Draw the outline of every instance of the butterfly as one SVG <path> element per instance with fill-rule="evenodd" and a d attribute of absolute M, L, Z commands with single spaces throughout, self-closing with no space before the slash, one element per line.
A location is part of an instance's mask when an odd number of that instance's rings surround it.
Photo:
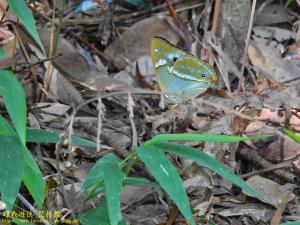
<path fill-rule="evenodd" d="M 216 83 L 217 77 L 215 71 L 206 63 L 200 59 L 174 46 L 164 39 L 159 37 L 153 37 L 151 41 L 151 55 L 154 71 L 161 90 L 167 99 L 172 103 L 177 104 L 188 101 L 195 98 Z"/>

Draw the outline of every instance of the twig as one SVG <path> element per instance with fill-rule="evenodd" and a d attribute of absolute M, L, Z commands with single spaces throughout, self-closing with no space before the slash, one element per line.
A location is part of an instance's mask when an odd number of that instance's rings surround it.
<path fill-rule="evenodd" d="M 113 60 L 110 59 L 110 58 L 100 51 L 94 46 L 87 41 L 83 38 L 74 32 L 72 31 L 70 31 L 70 34 L 77 39 L 83 43 L 88 47 L 93 50 L 95 54 L 96 54 L 103 60 L 111 64 L 114 68 L 114 69 L 119 70 L 120 70 L 119 66 L 115 64 Z"/>
<path fill-rule="evenodd" d="M 238 152 L 241 158 L 252 162 L 256 165 L 264 168 L 268 168 L 274 166 L 274 165 L 260 156 L 258 155 L 257 151 L 255 151 L 249 148 L 244 147 L 239 151 Z M 283 179 L 288 182 L 293 183 L 295 182 L 296 178 L 296 176 L 290 173 L 285 170 L 281 169 L 278 168 L 277 170 L 273 171 L 274 175 L 275 175 Z"/>
<path fill-rule="evenodd" d="M 101 99 L 98 99 L 98 107 L 97 105 L 98 113 L 98 117 L 97 134 L 97 151 L 99 154 L 101 147 L 101 142 L 100 138 L 101 134 L 102 122 L 102 118 L 104 106 Z"/>
<path fill-rule="evenodd" d="M 200 104 L 204 104 L 212 107 L 216 109 L 221 110 L 228 113 L 231 113 L 241 118 L 258 123 L 258 125 L 262 125 L 264 127 L 272 129 L 275 134 L 279 135 L 279 136 L 290 140 L 292 141 L 294 140 L 282 132 L 269 125 L 268 125 L 263 121 L 262 121 L 259 119 L 252 117 L 249 116 L 231 109 L 228 107 L 220 105 L 222 104 L 217 104 L 210 101 L 207 101 L 203 99 L 199 99 Z"/>
<path fill-rule="evenodd" d="M 84 106 L 94 101 L 98 101 L 104 99 L 102 98 L 107 98 L 119 95 L 128 95 L 128 93 L 135 94 L 144 94 L 157 95 L 161 95 L 161 92 L 157 91 L 153 91 L 137 90 L 134 90 L 130 91 L 122 91 L 110 93 L 105 94 L 101 95 L 97 95 L 97 96 L 86 101 L 77 106 L 73 111 L 70 117 L 70 121 L 73 121 L 75 116 L 80 109 Z M 68 143 L 70 147 L 72 144 L 72 140 L 69 134 L 69 138 Z M 70 122 L 69 129 L 72 129 L 73 123 Z"/>
<path fill-rule="evenodd" d="M 49 52 L 49 56 L 50 60 L 49 60 L 47 68 L 44 79 L 44 90 L 48 91 L 49 85 L 52 77 L 53 71 L 53 66 L 52 61 L 51 59 L 54 52 L 54 45 L 55 40 L 54 35 L 55 25 L 54 20 L 55 22 L 55 14 L 56 4 L 56 0 L 55 0 L 53 4 L 53 11 L 51 29 L 50 41 Z M 45 96 L 43 91 L 42 93 L 41 91 L 40 100 L 41 101 L 43 101 Z"/>
<path fill-rule="evenodd" d="M 134 101 L 133 101 L 131 93 L 128 93 L 128 105 L 127 109 L 129 113 L 129 118 L 132 130 L 132 148 L 136 146 L 137 146 L 138 142 L 137 144 L 137 132 L 135 124 L 133 119 L 134 117 L 133 109 L 134 105 Z"/>
<path fill-rule="evenodd" d="M 291 160 L 284 162 L 276 164 L 269 166 L 266 168 L 254 171 L 246 174 L 240 175 L 240 178 L 245 179 L 252 176 L 268 172 L 280 169 L 287 167 L 289 167 L 295 159 L 294 159 L 292 160 Z"/>
<path fill-rule="evenodd" d="M 215 4 L 213 17 L 212 24 L 211 32 L 214 33 L 216 33 L 218 25 L 219 18 L 220 14 L 221 4 L 221 0 L 215 0 Z"/>
<path fill-rule="evenodd" d="M 18 198 L 32 213 L 41 220 L 44 224 L 48 225 L 52 225 L 41 215 L 40 215 L 39 211 L 35 208 L 28 202 L 26 198 L 24 198 L 19 192 L 18 194 Z"/>
<path fill-rule="evenodd" d="M 156 6 L 146 10 L 140 10 L 136 12 L 130 13 L 132 14 L 120 15 L 121 16 L 116 15 L 113 22 L 115 23 L 124 22 L 132 18 L 135 18 L 139 16 L 143 16 L 146 14 L 166 15 L 170 13 L 166 12 L 158 12 L 159 10 L 167 8 L 166 4 L 162 4 L 157 6 Z M 100 18 L 93 18 L 89 19 L 67 19 L 63 21 L 63 25 L 96 25 L 102 23 L 106 19 Z M 178 3 L 174 3 L 175 8 L 175 12 L 179 12 L 191 9 L 197 8 L 204 5 L 202 4 L 204 3 L 196 3 L 196 4 L 185 7 L 180 8 L 175 6 L 180 5 L 181 2 L 184 3 L 185 0 Z"/>
<path fill-rule="evenodd" d="M 166 1 L 170 15 L 174 18 L 175 23 L 179 29 L 183 29 L 182 28 L 179 17 L 178 16 L 175 11 L 173 6 L 170 0 L 166 0 Z"/>
<path fill-rule="evenodd" d="M 300 7 L 300 0 L 296 0 L 297 5 L 298 3 L 299 9 Z"/>
<path fill-rule="evenodd" d="M 245 91 L 244 82 L 244 72 L 247 59 L 249 43 L 250 41 L 251 33 L 253 25 L 255 11 L 256 5 L 256 0 L 253 0 L 252 5 L 250 17 L 250 21 L 249 23 L 248 30 L 247 34 L 245 47 L 244 52 L 242 63 L 241 72 L 241 78 L 242 78 L 239 82 L 239 91 L 241 87 L 243 91 Z"/>
<path fill-rule="evenodd" d="M 76 221 L 76 217 L 72 209 L 71 204 L 69 200 L 69 198 L 64 188 L 64 184 L 62 172 L 60 168 L 59 162 L 62 146 L 64 140 L 65 132 L 64 132 L 59 135 L 59 140 L 56 144 L 56 150 L 55 148 L 56 158 L 56 167 L 59 180 L 61 187 L 62 194 L 63 194 L 66 206 L 68 207 L 71 213 L 72 218 L 73 216 L 74 221 Z M 75 222 L 76 224 L 78 223 L 76 222 Z"/>
<path fill-rule="evenodd" d="M 20 45 L 22 51 L 25 57 L 26 62 L 29 64 L 30 62 L 30 58 L 28 53 L 21 38 L 17 28 L 14 26 L 12 26 L 13 29 L 18 39 L 18 41 Z M 33 79 L 33 100 L 35 103 L 36 99 L 36 93 L 38 86 L 38 81 L 37 76 L 35 72 L 31 66 L 30 69 Z"/>

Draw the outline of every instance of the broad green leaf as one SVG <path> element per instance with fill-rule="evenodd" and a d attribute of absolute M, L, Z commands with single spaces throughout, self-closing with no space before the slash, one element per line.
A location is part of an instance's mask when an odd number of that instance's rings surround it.
<path fill-rule="evenodd" d="M 120 192 L 121 194 L 123 188 L 122 184 L 123 180 L 125 177 L 124 173 L 122 172 L 119 166 L 119 160 L 116 156 L 112 155 L 111 154 L 110 158 L 105 161 L 103 167 L 104 183 L 105 189 L 105 193 L 107 205 L 109 218 L 111 225 L 118 225 L 119 222 L 123 219 L 121 211 L 120 198 Z"/>
<path fill-rule="evenodd" d="M 62 131 L 54 131 L 38 129 L 31 128 L 27 128 L 27 137 L 26 141 L 29 142 L 38 142 L 53 143 L 57 143 L 59 140 L 59 135 L 64 132 Z M 75 136 L 72 136 L 72 143 L 75 145 L 88 147 L 92 147 L 96 148 L 97 146 L 98 145 L 94 142 Z"/>
<path fill-rule="evenodd" d="M 104 156 L 96 162 L 96 163 L 93 167 L 89 172 L 81 188 L 80 194 L 81 194 L 88 191 L 91 187 L 95 185 L 102 180 L 103 180 L 104 176 L 103 173 L 104 163 L 111 159 L 112 157 L 116 157 L 111 153 Z"/>
<path fill-rule="evenodd" d="M 111 225 L 111 223 L 109 221 L 108 215 L 106 201 L 104 197 L 101 202 L 99 207 L 95 208 L 92 209 L 85 213 L 80 215 L 79 217 L 80 221 L 83 225 Z M 122 221 L 117 224 L 119 225 L 128 225 L 123 219 Z"/>
<path fill-rule="evenodd" d="M 0 47 L 0 59 L 3 59 L 5 57 L 5 53 L 3 47 Z"/>
<path fill-rule="evenodd" d="M 226 179 L 230 181 L 241 188 L 245 191 L 259 199 L 264 202 L 271 204 L 268 200 L 264 198 L 261 194 L 254 189 L 228 168 L 224 166 L 219 162 L 207 154 L 195 148 L 179 144 L 177 144 L 166 142 L 158 142 L 154 145 L 156 146 L 162 150 L 165 151 L 179 155 L 185 158 L 188 158 L 196 162 L 201 166 L 207 167 Z"/>
<path fill-rule="evenodd" d="M 253 137 L 246 137 L 234 136 L 222 135 L 202 134 L 159 134 L 150 140 L 144 143 L 144 146 L 150 145 L 160 141 L 189 141 L 210 142 L 236 142 L 250 140 L 257 140 L 269 138 L 269 137 L 274 136 L 274 134 L 264 135 L 260 135 Z"/>
<path fill-rule="evenodd" d="M 45 55 L 46 55 L 46 53 L 43 46 L 39 36 L 37 30 L 36 26 L 35 21 L 31 12 L 28 8 L 24 0 L 7 0 L 7 2 L 10 8 L 16 15 L 27 30 L 32 36 L 38 44 L 42 50 Z"/>
<path fill-rule="evenodd" d="M 33 197 L 39 208 L 40 209 L 41 209 L 44 201 L 45 195 L 45 182 L 43 178 L 43 176 L 38 166 L 32 156 L 32 155 L 26 146 L 22 145 L 23 155 L 24 153 L 25 165 L 23 179 L 23 181 L 25 185 Z M 15 132 L 4 119 L 0 114 L 0 135 L 9 136 L 13 136 L 17 138 L 18 138 L 17 134 Z"/>
<path fill-rule="evenodd" d="M 7 210 L 11 210 L 17 197 L 21 183 L 24 170 L 24 159 L 22 150 L 23 146 L 18 137 L 10 137 L 0 136 L 0 163 L 1 167 L 0 174 L 0 191 L 3 198 L 7 206 Z"/>
<path fill-rule="evenodd" d="M 25 145 L 26 129 L 26 108 L 25 95 L 23 89 L 23 88 L 12 72 L 13 71 L 5 70 L 0 70 L 0 95 L 3 96 L 4 102 L 7 110 L 16 130 L 20 138 L 22 143 Z"/>
<path fill-rule="evenodd" d="M 182 214 L 188 221 L 192 225 L 196 224 L 193 218 L 192 214 L 187 195 L 183 186 L 182 181 L 175 168 L 168 158 L 165 156 L 163 151 L 156 147 L 151 145 L 146 146 L 148 147 L 134 147 L 138 155 L 153 175 L 170 197 L 175 203 Z"/>

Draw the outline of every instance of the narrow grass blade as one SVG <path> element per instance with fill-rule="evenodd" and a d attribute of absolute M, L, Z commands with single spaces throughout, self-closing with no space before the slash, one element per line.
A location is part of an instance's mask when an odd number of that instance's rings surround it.
<path fill-rule="evenodd" d="M 103 198 L 100 203 L 99 207 L 95 208 L 92 209 L 87 212 L 80 215 L 79 218 L 81 224 L 86 225 L 111 225 L 110 221 L 109 220 L 107 209 L 106 199 L 104 198 Z M 118 225 L 128 225 L 125 220 L 123 220 L 119 222 Z"/>
<path fill-rule="evenodd" d="M 37 30 L 36 26 L 35 21 L 31 12 L 28 8 L 24 0 L 7 0 L 7 2 L 9 6 L 15 14 L 20 20 L 27 30 L 32 36 L 40 47 L 45 55 L 46 55 L 46 53 L 43 46 L 38 33 Z"/>
<path fill-rule="evenodd" d="M 123 188 L 122 184 L 123 180 L 125 177 L 124 173 L 122 172 L 119 166 L 119 162 L 118 158 L 113 155 L 112 154 L 111 158 L 104 162 L 103 170 L 104 180 L 105 192 L 108 211 L 109 218 L 111 225 L 118 225 L 119 222 L 123 219 L 121 211 L 120 197 L 120 193 L 121 193 Z"/>
<path fill-rule="evenodd" d="M 31 128 L 27 128 L 27 134 L 26 138 L 27 142 L 38 142 L 53 143 L 57 143 L 59 140 L 59 135 L 64 131 L 56 131 L 37 129 Z M 94 142 L 75 136 L 72 136 L 72 143 L 75 145 L 89 147 L 97 148 L 97 144 Z"/>
<path fill-rule="evenodd" d="M 12 137 L 0 136 L 0 163 L 1 167 L 0 174 L 0 189 L 1 195 L 7 206 L 7 210 L 11 210 L 17 197 L 21 183 L 24 170 L 24 159 L 22 150 L 23 146 L 18 137 Z"/>
<path fill-rule="evenodd" d="M 170 197 L 175 203 L 182 214 L 187 220 L 191 225 L 196 225 L 195 221 L 194 221 L 188 199 L 187 195 L 183 186 L 182 181 L 179 175 L 176 170 L 176 169 L 170 161 L 159 148 L 150 145 L 146 147 L 134 147 L 138 155 L 153 175 Z"/>
<path fill-rule="evenodd" d="M 285 134 L 287 135 L 291 138 L 300 143 L 300 136 L 295 133 L 292 131 L 286 128 L 283 129 Z"/>
<path fill-rule="evenodd" d="M 95 185 L 99 184 L 100 181 L 104 179 L 104 172 L 103 174 L 104 168 L 104 164 L 109 160 L 114 157 L 115 158 L 119 161 L 119 159 L 111 153 L 104 156 L 96 162 L 96 163 L 89 172 L 81 188 L 80 193 L 81 194 L 88 191 L 91 188 Z"/>
<path fill-rule="evenodd" d="M 254 196 L 264 202 L 271 204 L 268 200 L 266 200 L 263 196 L 244 181 L 238 176 L 229 169 L 213 158 L 207 154 L 195 148 L 179 144 L 177 144 L 166 142 L 158 142 L 154 145 L 156 146 L 162 150 L 168 152 L 176 154 L 186 158 L 188 158 L 196 162 L 201 166 L 207 167 L 226 179 L 230 181 L 244 190 L 253 196 Z"/>
<path fill-rule="evenodd" d="M 24 173 L 23 177 L 23 181 L 25 185 L 33 197 L 39 209 L 41 209 L 42 208 L 45 197 L 45 182 L 43 178 L 43 176 L 37 164 L 29 150 L 28 150 L 26 146 L 22 145 L 22 150 L 24 155 L 25 163 Z M 0 114 L 0 135 L 13 137 L 18 138 L 18 136 L 16 133 L 5 120 Z"/>
<path fill-rule="evenodd" d="M 274 136 L 274 134 L 264 135 L 260 135 L 253 137 L 247 137 L 233 136 L 223 135 L 203 134 L 159 134 L 150 140 L 144 143 L 144 146 L 154 144 L 157 142 L 162 141 L 189 141 L 210 142 L 236 142 L 250 140 L 257 140 L 269 138 L 269 137 Z"/>
<path fill-rule="evenodd" d="M 22 143 L 25 145 L 26 137 L 26 107 L 25 96 L 23 88 L 12 72 L 13 71 L 5 70 L 0 70 L 0 95 L 3 96 L 4 102 L 9 115 L 18 134 Z"/>

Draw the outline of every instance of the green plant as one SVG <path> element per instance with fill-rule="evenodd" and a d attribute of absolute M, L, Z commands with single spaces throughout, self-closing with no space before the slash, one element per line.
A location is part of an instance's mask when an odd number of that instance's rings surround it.
<path fill-rule="evenodd" d="M 120 194 L 125 185 L 149 185 L 162 195 L 161 189 L 165 190 L 178 207 L 190 224 L 195 224 L 186 194 L 180 177 L 176 169 L 165 155 L 166 152 L 176 154 L 193 160 L 199 164 L 212 170 L 231 181 L 235 184 L 259 199 L 267 203 L 266 199 L 253 189 L 230 170 L 206 154 L 194 148 L 169 142 L 175 140 L 211 141 L 218 142 L 234 142 L 269 137 L 267 136 L 260 136 L 253 138 L 220 135 L 169 134 L 165 135 L 159 135 L 139 146 L 134 148 L 128 157 L 122 161 L 112 154 L 106 155 L 99 160 L 92 169 L 82 187 L 81 193 L 88 192 L 90 198 L 105 190 L 106 194 L 99 207 L 82 216 L 81 219 L 82 223 L 91 224 L 96 221 L 102 221 L 102 224 L 126 224 L 122 216 L 120 206 Z M 55 143 L 59 141 L 59 133 L 57 132 L 26 128 L 26 104 L 23 88 L 10 70 L 0 70 L 0 94 L 3 98 L 6 109 L 12 122 L 12 127 L 0 114 L 0 163 L 2 167 L 0 171 L 0 191 L 8 210 L 12 209 L 22 181 L 30 192 L 37 205 L 41 210 L 45 196 L 45 182 L 42 174 L 32 155 L 26 146 L 26 142 L 46 142 Z M 6 1 L 22 23 L 39 45 L 41 49 L 45 52 L 38 35 L 33 17 L 23 0 L 16 1 L 8 0 Z M 128 177 L 123 170 L 130 168 L 137 159 L 142 160 L 158 182 L 152 182 L 144 178 Z M 76 137 L 72 137 L 72 143 L 79 145 L 96 147 L 95 143 Z"/>
<path fill-rule="evenodd" d="M 0 114 L 0 163 L 1 167 L 0 174 L 0 192 L 4 201 L 7 205 L 8 210 L 12 209 L 22 181 L 30 192 L 40 210 L 41 209 L 45 198 L 45 182 L 42 174 L 32 155 L 26 145 L 27 141 L 56 142 L 59 140 L 59 134 L 54 132 L 26 128 L 26 113 L 27 113 L 25 97 L 23 89 L 21 85 L 11 70 L 0 70 L 0 94 L 3 98 L 5 106 L 12 122 L 13 128 Z M 33 16 L 23 0 L 14 1 L 6 0 L 9 6 L 27 30 L 32 36 L 45 54 L 44 49 L 38 34 Z M 77 137 L 73 137 L 73 141 L 80 145 L 95 147 L 95 143 Z M 1 48 L 0 54 L 3 58 L 3 49 Z"/>
<path fill-rule="evenodd" d="M 0 163 L 1 167 L 0 174 L 0 191 L 5 202 L 6 202 L 8 211 L 12 208 L 19 190 L 22 180 L 33 197 L 39 208 L 42 208 L 45 196 L 45 183 L 42 174 L 33 157 L 27 147 L 25 142 L 42 142 L 55 143 L 59 141 L 59 136 L 61 132 L 49 131 L 36 129 L 26 128 L 26 107 L 24 91 L 21 85 L 14 75 L 11 70 L 0 70 L 0 96 L 2 96 L 8 113 L 14 126 L 14 129 L 0 114 Z M 72 137 L 72 142 L 77 145 L 92 147 L 96 147 L 96 143 L 77 137 Z"/>
<path fill-rule="evenodd" d="M 107 211 L 105 214 L 103 212 L 105 205 L 101 205 L 98 211 L 103 213 L 97 217 L 97 221 L 105 221 L 109 220 L 112 225 L 122 224 L 124 222 L 121 214 L 120 203 L 120 194 L 124 185 L 149 185 L 159 190 L 160 186 L 165 191 L 178 207 L 182 214 L 190 224 L 195 224 L 192 214 L 187 195 L 183 187 L 182 181 L 176 169 L 168 158 L 164 153 L 172 153 L 193 160 L 198 164 L 212 170 L 230 181 L 252 195 L 264 202 L 269 203 L 263 196 L 242 180 L 229 169 L 210 156 L 198 149 L 180 144 L 171 143 L 170 141 L 190 141 L 235 142 L 249 140 L 255 140 L 270 137 L 270 135 L 257 136 L 252 138 L 234 136 L 218 135 L 196 134 L 161 134 L 146 142 L 141 146 L 135 147 L 127 158 L 121 162 L 115 155 L 111 154 L 106 155 L 99 160 L 90 171 L 81 189 L 81 193 L 87 193 L 90 198 L 94 197 L 100 192 L 105 191 L 105 195 Z M 133 158 L 135 161 L 137 157 L 145 164 L 159 184 L 149 181 L 144 178 L 136 178 L 130 184 L 127 179 L 134 179 L 127 177 L 123 171 Z M 93 213 L 89 221 L 89 214 L 83 215 L 82 219 L 82 223 L 90 224 L 95 219 Z M 100 224 L 109 224 L 104 222 Z"/>
<path fill-rule="evenodd" d="M 284 128 L 283 131 L 285 134 L 294 140 L 298 142 L 300 142 L 300 136 L 295 133 L 292 131 L 286 128 Z"/>
<path fill-rule="evenodd" d="M 294 1 L 292 0 L 287 0 L 283 1 L 285 2 L 284 6 L 287 7 Z"/>

